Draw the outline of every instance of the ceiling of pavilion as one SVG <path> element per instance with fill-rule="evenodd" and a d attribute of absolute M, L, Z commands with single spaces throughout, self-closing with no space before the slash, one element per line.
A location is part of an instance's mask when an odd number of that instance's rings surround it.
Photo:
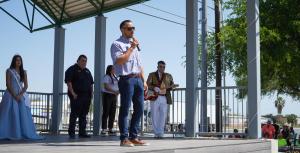
<path fill-rule="evenodd" d="M 99 14 L 109 12 L 117 9 L 122 8 L 139 3 L 140 3 L 146 0 L 30 0 L 34 3 L 39 7 L 46 13 L 57 23 L 62 23 L 60 24 L 68 23 L 86 18 L 93 16 L 95 16 Z"/>
<path fill-rule="evenodd" d="M 18 2 L 24 3 L 24 9 L 26 13 L 28 24 L 23 22 L 19 19 L 11 12 L 4 8 L 2 4 L 9 3 L 13 0 L 0 0 L 0 11 L 2 11 L 18 22 L 20 24 L 31 32 L 52 28 L 56 26 L 60 26 L 66 24 L 84 19 L 94 16 L 101 15 L 101 14 L 109 12 L 147 1 L 149 0 L 21 0 Z M 32 12 L 37 12 L 41 15 L 47 20 L 48 20 L 49 24 L 38 28 L 32 28 L 35 21 L 34 13 L 31 17 L 30 12 L 31 10 L 27 7 L 31 5 Z"/>

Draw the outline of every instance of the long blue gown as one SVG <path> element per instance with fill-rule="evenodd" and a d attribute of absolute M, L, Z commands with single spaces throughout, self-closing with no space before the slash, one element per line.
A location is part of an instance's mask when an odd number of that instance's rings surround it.
<path fill-rule="evenodd" d="M 25 99 L 23 96 L 19 102 L 14 99 L 10 93 L 6 90 L 2 98 L 0 105 L 0 139 L 18 140 L 23 139 L 32 139 L 37 140 L 42 139 L 44 138 L 40 136 L 36 133 L 36 129 L 35 126 L 33 122 L 32 116 L 30 108 L 25 105 Z M 8 69 L 9 73 L 11 77 L 12 90 L 14 90 L 14 93 L 20 93 L 21 90 L 18 84 L 18 81 L 22 87 L 24 83 L 20 81 L 20 77 L 18 73 L 13 69 Z"/>

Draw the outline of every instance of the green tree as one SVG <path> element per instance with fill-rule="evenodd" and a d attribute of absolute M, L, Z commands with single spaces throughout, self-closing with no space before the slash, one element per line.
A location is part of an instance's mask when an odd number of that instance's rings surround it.
<path fill-rule="evenodd" d="M 281 115 L 276 115 L 278 116 L 274 116 L 274 120 L 275 120 L 277 124 L 282 126 L 287 122 L 286 118 L 285 118 Z"/>
<path fill-rule="evenodd" d="M 272 120 L 274 123 L 275 118 L 276 117 L 272 115 L 274 114 L 268 114 L 264 115 L 260 115 L 263 117 L 268 118 Z"/>
<path fill-rule="evenodd" d="M 286 115 L 287 121 L 287 123 L 291 124 L 293 126 L 297 124 L 297 115 L 293 114 L 289 114 L 291 115 Z"/>
<path fill-rule="evenodd" d="M 260 0 L 260 42 L 261 54 L 260 58 L 261 62 L 261 81 L 262 95 L 276 94 L 286 94 L 292 96 L 293 98 L 300 99 L 300 50 L 300 0 Z M 224 10 L 231 12 L 228 17 L 224 22 L 224 27 L 222 27 L 220 36 L 224 48 L 222 54 L 227 69 L 233 76 L 238 86 L 247 86 L 247 41 L 246 34 L 247 30 L 246 13 L 246 0 L 228 0 L 224 5 Z M 215 76 L 215 63 L 212 59 L 208 59 L 208 72 L 208 78 L 211 82 Z M 212 32 L 208 38 L 208 58 L 214 58 L 214 54 L 212 51 L 214 47 L 214 42 L 211 38 L 213 34 Z"/>

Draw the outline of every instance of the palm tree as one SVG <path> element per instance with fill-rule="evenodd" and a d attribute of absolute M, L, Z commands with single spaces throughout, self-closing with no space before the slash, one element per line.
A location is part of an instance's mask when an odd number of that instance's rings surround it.
<path fill-rule="evenodd" d="M 280 115 L 282 112 L 282 110 L 285 105 L 285 100 L 281 97 L 277 97 L 277 100 L 275 100 L 275 106 L 277 109 L 277 113 Z"/>
<path fill-rule="evenodd" d="M 293 114 L 289 114 L 291 115 L 286 115 L 287 121 L 287 123 L 291 124 L 293 127 L 296 123 L 297 125 L 297 115 Z"/>

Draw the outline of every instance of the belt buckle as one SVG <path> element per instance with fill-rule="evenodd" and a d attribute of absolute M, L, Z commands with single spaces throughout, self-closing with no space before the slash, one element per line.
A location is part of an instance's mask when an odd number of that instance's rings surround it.
<path fill-rule="evenodd" d="M 128 77 L 133 78 L 135 77 L 135 74 L 129 74 Z"/>
<path fill-rule="evenodd" d="M 133 74 L 129 74 L 129 77 L 132 78 L 138 78 L 139 76 L 139 74 L 135 74 L 131 73 Z"/>

